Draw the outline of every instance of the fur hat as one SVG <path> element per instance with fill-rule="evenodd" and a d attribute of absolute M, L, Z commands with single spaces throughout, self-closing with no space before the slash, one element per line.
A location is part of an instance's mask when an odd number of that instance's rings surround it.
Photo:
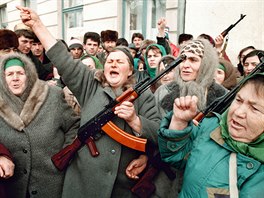
<path fill-rule="evenodd" d="M 118 32 L 113 30 L 104 30 L 106 31 L 101 31 L 101 40 L 102 42 L 109 41 L 114 41 L 116 42 L 118 38 Z"/>
<path fill-rule="evenodd" d="M 18 48 L 19 45 L 17 36 L 13 31 L 6 29 L 1 29 L 0 32 L 0 49 L 4 49 L 11 48 L 11 47 Z"/>

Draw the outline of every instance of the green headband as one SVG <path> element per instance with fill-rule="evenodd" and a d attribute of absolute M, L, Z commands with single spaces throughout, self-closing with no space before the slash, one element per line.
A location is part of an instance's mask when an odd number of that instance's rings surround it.
<path fill-rule="evenodd" d="M 220 69 L 224 71 L 226 71 L 226 69 L 224 65 L 220 63 L 218 66 L 218 69 Z"/>
<path fill-rule="evenodd" d="M 14 58 L 9 60 L 5 63 L 4 68 L 5 71 L 8 67 L 16 66 L 20 66 L 24 68 L 24 64 L 21 60 L 17 58 Z"/>

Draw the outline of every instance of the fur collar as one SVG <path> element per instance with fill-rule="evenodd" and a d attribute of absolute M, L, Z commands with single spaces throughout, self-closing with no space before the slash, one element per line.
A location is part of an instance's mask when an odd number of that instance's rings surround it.
<path fill-rule="evenodd" d="M 161 101 L 161 107 L 167 111 L 171 111 L 173 108 L 173 104 L 175 99 L 179 97 L 180 97 L 180 89 L 179 85 L 175 82 L 173 82 L 167 85 L 169 92 Z M 227 93 L 227 89 L 226 89 L 222 86 L 214 82 L 213 82 L 208 88 L 206 96 L 206 106 L 210 105 L 214 100 L 222 96 Z"/>
<path fill-rule="evenodd" d="M 34 85 L 27 99 L 26 100 L 20 115 L 19 115 L 13 111 L 11 107 L 9 106 L 8 101 L 4 101 L 2 97 L 0 97 L 0 117 L 2 117 L 8 125 L 19 131 L 22 131 L 25 127 L 29 125 L 32 120 L 33 120 L 43 104 L 48 94 L 49 87 L 48 86 L 45 82 L 38 80 L 37 80 Z"/>

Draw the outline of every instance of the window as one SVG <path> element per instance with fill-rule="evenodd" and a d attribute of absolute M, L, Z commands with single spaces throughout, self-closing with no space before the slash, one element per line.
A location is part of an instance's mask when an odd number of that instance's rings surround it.
<path fill-rule="evenodd" d="M 22 3 L 23 6 L 28 7 L 36 11 L 37 11 L 37 0 L 23 0 Z"/>
<path fill-rule="evenodd" d="M 76 31 L 77 33 L 82 26 L 83 28 L 83 0 L 63 0 L 63 38 L 67 41 L 72 36 L 76 36 Z"/>
<path fill-rule="evenodd" d="M 7 21 L 7 20 L 6 5 L 2 6 L 0 8 L 0 20 L 1 28 L 6 28 L 8 24 Z"/>
<path fill-rule="evenodd" d="M 156 27 L 157 21 L 160 17 L 164 17 L 166 12 L 166 0 L 150 0 L 144 1 L 140 0 L 123 0 L 123 7 L 124 5 L 123 12 L 124 12 L 123 19 L 123 23 L 122 23 L 124 27 L 123 31 L 125 35 L 127 38 L 131 38 L 132 34 L 135 32 L 139 32 L 143 34 L 146 38 L 150 38 L 154 35 L 156 35 Z"/>

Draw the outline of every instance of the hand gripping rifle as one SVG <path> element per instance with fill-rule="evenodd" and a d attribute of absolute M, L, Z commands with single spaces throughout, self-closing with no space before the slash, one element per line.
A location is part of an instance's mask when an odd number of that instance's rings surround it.
<path fill-rule="evenodd" d="M 230 30 L 234 28 L 246 15 L 241 14 L 240 19 L 234 24 L 232 24 L 220 34 L 224 37 L 228 34 Z"/>
<path fill-rule="evenodd" d="M 236 95 L 239 90 L 246 80 L 255 74 L 264 72 L 264 54 L 260 52 L 259 51 L 258 56 L 261 62 L 252 70 L 250 74 L 243 79 L 231 90 L 223 96 L 217 99 L 210 104 L 204 111 L 197 114 L 194 119 L 193 119 L 195 123 L 199 123 L 205 117 L 209 115 L 213 112 L 215 112 L 221 114 L 229 107 Z"/>
<path fill-rule="evenodd" d="M 116 126 L 111 120 L 116 116 L 114 113 L 115 107 L 119 106 L 122 102 L 127 101 L 133 102 L 137 98 L 152 85 L 156 83 L 160 79 L 184 60 L 186 59 L 186 55 L 182 55 L 167 66 L 165 70 L 153 79 L 149 80 L 149 78 L 145 79 L 134 86 L 125 91 L 122 95 L 111 101 L 105 108 L 86 123 L 78 129 L 77 137 L 75 139 L 72 144 L 68 145 L 59 152 L 52 157 L 52 161 L 57 168 L 62 171 L 67 167 L 69 163 L 73 158 L 75 154 L 80 148 L 86 144 L 88 147 L 92 156 L 95 157 L 99 155 L 99 153 L 96 147 L 94 140 L 100 134 L 102 130 L 113 139 L 117 141 L 123 145 L 133 149 L 141 151 L 146 153 L 146 148 L 147 140 L 145 139 L 136 137 L 125 132 Z"/>

